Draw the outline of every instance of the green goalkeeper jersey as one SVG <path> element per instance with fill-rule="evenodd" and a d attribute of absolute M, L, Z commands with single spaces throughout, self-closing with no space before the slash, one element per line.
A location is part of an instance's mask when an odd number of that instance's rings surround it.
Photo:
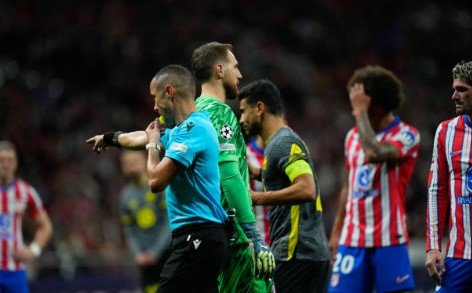
<path fill-rule="evenodd" d="M 234 161 L 239 163 L 239 170 L 243 178 L 247 191 L 246 195 L 249 195 L 249 178 L 248 167 L 246 159 L 246 145 L 241 130 L 239 122 L 231 108 L 226 104 L 212 97 L 206 96 L 202 96 L 197 99 L 195 104 L 197 109 L 200 111 L 207 111 L 210 116 L 210 120 L 217 132 L 218 136 L 220 152 L 219 157 L 219 162 Z M 228 208 L 223 195 L 223 199 L 224 208 Z"/>
<path fill-rule="evenodd" d="M 219 292 L 229 293 L 240 292 L 245 292 L 262 293 L 271 292 L 272 288 L 271 281 L 267 279 L 259 279 L 255 276 L 254 267 L 254 261 L 248 239 L 238 222 L 255 223 L 255 217 L 252 208 L 252 203 L 250 198 L 249 173 L 246 157 L 246 145 L 241 131 L 239 122 L 232 110 L 228 105 L 210 96 L 202 96 L 197 98 L 195 104 L 198 111 L 208 111 L 210 120 L 217 132 L 220 152 L 219 157 L 220 173 L 222 177 L 221 191 L 222 197 L 221 201 L 224 209 L 232 208 L 236 208 L 236 226 L 235 241 L 229 244 L 225 262 L 218 280 L 219 284 Z M 231 169 L 230 173 L 224 166 L 226 162 L 232 162 L 239 170 Z M 238 174 L 225 182 L 224 173 Z M 243 182 L 238 178 L 234 178 L 241 176 Z M 233 206 L 230 206 L 229 202 L 233 202 Z"/>

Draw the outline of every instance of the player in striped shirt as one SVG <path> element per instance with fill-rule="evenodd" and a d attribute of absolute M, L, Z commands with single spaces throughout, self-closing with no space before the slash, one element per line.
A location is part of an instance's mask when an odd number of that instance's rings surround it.
<path fill-rule="evenodd" d="M 24 263 L 31 261 L 39 256 L 50 238 L 52 231 L 52 226 L 46 212 L 43 208 L 41 200 L 38 194 L 34 188 L 26 182 L 15 177 L 17 166 L 17 157 L 16 150 L 13 144 L 7 141 L 0 141 L 0 292 L 29 292 Z M 29 246 L 25 246 L 23 242 L 22 231 L 22 219 L 25 212 L 30 216 L 37 228 L 33 241 Z"/>
<path fill-rule="evenodd" d="M 260 136 L 253 136 L 246 145 L 246 156 L 251 176 L 250 185 L 251 190 L 259 191 L 263 191 L 263 186 L 261 180 L 261 171 L 263 163 L 264 157 L 264 153 L 263 144 L 262 140 Z M 261 234 L 267 245 L 270 245 L 270 231 L 269 210 L 268 206 L 257 205 L 259 206 L 254 206 L 254 211 L 256 218 L 257 222 L 257 226 Z"/>
<path fill-rule="evenodd" d="M 457 117 L 443 122 L 438 127 L 435 136 L 431 167 L 429 175 L 428 186 L 429 184 L 426 224 L 426 249 L 427 253 L 426 266 L 428 273 L 438 286 L 435 292 L 469 292 L 472 285 L 472 245 L 471 241 L 472 187 L 472 124 L 471 120 L 472 112 L 472 62 L 463 62 L 456 65 L 452 70 L 453 82 L 452 87 L 453 91 L 452 100 L 455 104 Z M 449 223 L 449 237 L 446 250 L 446 257 L 443 262 L 441 255 L 442 236 L 448 221 Z M 439 270 L 435 267 L 439 263 Z"/>
<path fill-rule="evenodd" d="M 417 159 L 420 140 L 418 131 L 395 116 L 392 111 L 401 104 L 403 97 L 400 80 L 391 72 L 379 66 L 367 66 L 356 71 L 348 83 L 349 96 L 356 124 L 347 134 L 345 142 L 345 164 L 347 171 L 340 197 L 338 209 L 331 235 L 330 244 L 333 266 L 329 292 L 370 292 L 374 286 L 377 292 L 390 292 L 410 290 L 414 288 L 413 276 L 407 249 L 408 237 L 405 218 L 405 191 Z"/>

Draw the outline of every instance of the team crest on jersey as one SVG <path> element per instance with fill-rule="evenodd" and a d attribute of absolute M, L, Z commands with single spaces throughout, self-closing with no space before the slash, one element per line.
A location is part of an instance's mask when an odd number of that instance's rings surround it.
<path fill-rule="evenodd" d="M 221 136 L 226 140 L 228 140 L 233 136 L 233 132 L 232 127 L 226 124 L 221 127 L 220 132 Z"/>
<path fill-rule="evenodd" d="M 0 230 L 8 230 L 9 226 L 10 228 L 11 221 L 10 217 L 7 215 L 0 215 Z"/>
<path fill-rule="evenodd" d="M 9 239 L 13 238 L 13 236 L 10 232 L 9 234 L 9 229 L 11 224 L 11 220 L 10 216 L 6 215 L 0 215 L 0 239 Z"/>

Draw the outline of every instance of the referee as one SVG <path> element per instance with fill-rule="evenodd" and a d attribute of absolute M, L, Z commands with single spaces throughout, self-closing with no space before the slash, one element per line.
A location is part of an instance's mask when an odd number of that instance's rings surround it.
<path fill-rule="evenodd" d="M 160 70 L 151 81 L 150 90 L 155 102 L 154 110 L 164 116 L 167 121 L 175 121 L 176 127 L 166 130 L 161 138 L 158 122 L 152 122 L 145 131 L 149 142 L 146 148 L 148 153 L 147 168 L 149 184 L 153 192 L 163 191 L 167 186 L 167 204 L 172 240 L 171 254 L 161 274 L 159 292 L 217 292 L 217 278 L 222 265 L 227 245 L 227 237 L 223 224 L 227 217 L 220 203 L 220 192 L 218 166 L 218 148 L 217 135 L 206 112 L 197 112 L 194 105 L 195 93 L 195 84 L 193 76 L 190 71 L 180 65 L 169 65 Z"/>

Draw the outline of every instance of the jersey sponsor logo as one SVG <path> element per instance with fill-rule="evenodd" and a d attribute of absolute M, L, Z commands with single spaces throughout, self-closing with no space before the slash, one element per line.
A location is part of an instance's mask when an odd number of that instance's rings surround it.
<path fill-rule="evenodd" d="M 407 280 L 410 276 L 408 273 L 407 275 L 401 276 L 400 278 L 400 276 L 396 278 L 396 283 L 399 284 L 400 284 Z"/>
<path fill-rule="evenodd" d="M 471 194 L 472 192 L 472 167 L 469 167 L 467 171 L 466 172 L 466 185 L 467 189 Z"/>
<path fill-rule="evenodd" d="M 170 147 L 171 150 L 174 150 L 179 151 L 183 153 L 184 153 L 188 150 L 188 146 L 182 143 L 179 143 L 173 142 Z"/>
<path fill-rule="evenodd" d="M 228 140 L 233 136 L 233 132 L 232 127 L 226 124 L 221 127 L 220 132 L 221 136 L 226 140 Z"/>
<path fill-rule="evenodd" d="M 0 215 L 0 231 L 8 230 L 10 226 L 11 222 L 10 216 L 6 215 Z"/>
<path fill-rule="evenodd" d="M 457 198 L 457 203 L 460 204 L 464 205 L 467 204 L 472 204 L 472 197 L 468 196 L 461 196 Z"/>
<path fill-rule="evenodd" d="M 236 148 L 235 144 L 220 144 L 219 147 L 220 151 L 235 151 L 236 149 Z"/>
<path fill-rule="evenodd" d="M 405 146 L 409 147 L 413 145 L 415 141 L 415 137 L 414 133 L 407 129 L 406 130 L 402 130 L 400 134 L 400 139 L 404 144 Z"/>
<path fill-rule="evenodd" d="M 10 226 L 11 224 L 11 220 L 10 216 L 6 215 L 0 215 L 0 239 L 12 239 L 13 237 L 13 236 L 9 231 Z"/>
<path fill-rule="evenodd" d="M 364 197 L 375 196 L 379 193 L 378 190 L 372 189 L 373 177 L 375 173 L 375 165 L 371 164 L 360 167 L 357 171 L 355 187 L 353 191 L 353 197 L 357 198 Z"/>

